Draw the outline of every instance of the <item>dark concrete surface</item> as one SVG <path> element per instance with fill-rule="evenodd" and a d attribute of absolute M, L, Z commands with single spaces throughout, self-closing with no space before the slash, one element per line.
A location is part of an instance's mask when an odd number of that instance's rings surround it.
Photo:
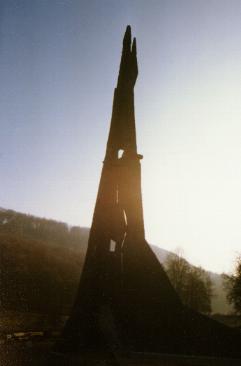
<path fill-rule="evenodd" d="M 19 341 L 0 345 L 0 365 L 3 366 L 241 366 L 241 360 L 227 359 L 221 359 L 204 357 L 186 356 L 181 355 L 159 354 L 136 353 L 125 355 L 116 354 L 112 356 L 104 354 L 98 354 L 83 353 L 79 355 L 70 354 L 66 355 L 52 352 L 53 346 L 56 340 L 50 339 L 46 339 L 39 341 Z"/>

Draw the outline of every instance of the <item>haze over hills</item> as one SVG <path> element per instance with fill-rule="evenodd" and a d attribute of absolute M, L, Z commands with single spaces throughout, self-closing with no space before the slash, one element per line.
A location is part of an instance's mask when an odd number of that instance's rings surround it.
<path fill-rule="evenodd" d="M 48 313 L 52 316 L 58 314 L 68 314 L 74 301 L 87 247 L 89 229 L 69 226 L 65 223 L 55 221 L 0 208 L 0 263 L 2 271 L 1 278 L 1 301 L 0 310 L 10 310 L 24 312 Z M 214 286 L 215 295 L 212 302 L 213 313 L 229 313 L 231 309 L 226 300 L 220 274 L 210 273 Z M 170 252 L 153 245 L 153 250 L 160 262 L 164 262 Z"/>
<path fill-rule="evenodd" d="M 213 286 L 213 296 L 211 300 L 212 313 L 225 314 L 233 313 L 232 312 L 232 306 L 227 302 L 225 290 L 224 291 L 222 277 L 220 274 L 214 272 L 208 271 L 208 273 L 212 282 Z M 152 249 L 161 263 L 164 263 L 166 259 L 171 252 L 154 245 L 151 245 Z"/>

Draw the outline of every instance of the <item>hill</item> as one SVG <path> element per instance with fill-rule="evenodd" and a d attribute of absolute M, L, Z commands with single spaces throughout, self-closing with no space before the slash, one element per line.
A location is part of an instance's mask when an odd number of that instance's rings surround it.
<path fill-rule="evenodd" d="M 208 273 L 212 282 L 213 286 L 213 296 L 211 302 L 212 311 L 213 313 L 222 314 L 227 314 L 232 313 L 233 309 L 231 305 L 227 302 L 226 295 L 226 293 L 223 287 L 221 275 L 210 271 L 208 271 Z M 169 251 L 160 248 L 152 244 L 152 248 L 157 257 L 161 263 L 164 263 L 167 257 L 170 253 Z"/>
<path fill-rule="evenodd" d="M 10 210 L 0 209 L 0 241 L 1 291 L 0 311 L 11 311 L 48 314 L 52 318 L 62 314 L 68 314 L 73 303 L 77 289 L 86 251 L 89 232 L 89 228 L 71 227 L 64 223 L 24 214 Z M 221 284 L 221 277 L 216 274 L 211 274 L 216 294 L 213 301 L 213 312 L 225 313 L 229 310 Z M 152 248 L 159 260 L 163 263 L 169 252 L 153 245 Z"/>

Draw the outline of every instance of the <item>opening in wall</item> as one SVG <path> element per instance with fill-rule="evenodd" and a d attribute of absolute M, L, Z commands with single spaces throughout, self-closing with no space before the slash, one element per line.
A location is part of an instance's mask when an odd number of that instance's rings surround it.
<path fill-rule="evenodd" d="M 118 152 L 118 159 L 122 158 L 124 151 L 123 149 L 119 149 Z"/>
<path fill-rule="evenodd" d="M 109 247 L 110 252 L 115 252 L 116 246 L 116 242 L 115 241 L 111 239 L 110 242 L 110 249 Z"/>
<path fill-rule="evenodd" d="M 127 218 L 125 210 L 123 210 L 123 213 L 126 226 L 127 224 Z"/>

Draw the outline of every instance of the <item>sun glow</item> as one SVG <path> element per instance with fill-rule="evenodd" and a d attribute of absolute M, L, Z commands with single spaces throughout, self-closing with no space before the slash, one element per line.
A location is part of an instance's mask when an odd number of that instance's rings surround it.
<path fill-rule="evenodd" d="M 158 118 L 153 116 L 149 127 L 159 131 L 149 137 L 148 144 L 143 144 L 145 159 L 143 163 L 143 184 L 144 208 L 146 223 L 146 230 L 149 241 L 169 250 L 173 250 L 178 246 L 183 248 L 186 257 L 195 264 L 218 271 L 227 271 L 231 269 L 234 257 L 241 248 L 241 234 L 240 230 L 241 208 L 241 169 L 240 165 L 241 157 L 241 77 L 233 67 L 224 76 L 222 68 L 213 72 L 205 72 L 184 89 L 178 88 L 177 96 L 173 95 L 172 99 L 159 109 Z"/>

